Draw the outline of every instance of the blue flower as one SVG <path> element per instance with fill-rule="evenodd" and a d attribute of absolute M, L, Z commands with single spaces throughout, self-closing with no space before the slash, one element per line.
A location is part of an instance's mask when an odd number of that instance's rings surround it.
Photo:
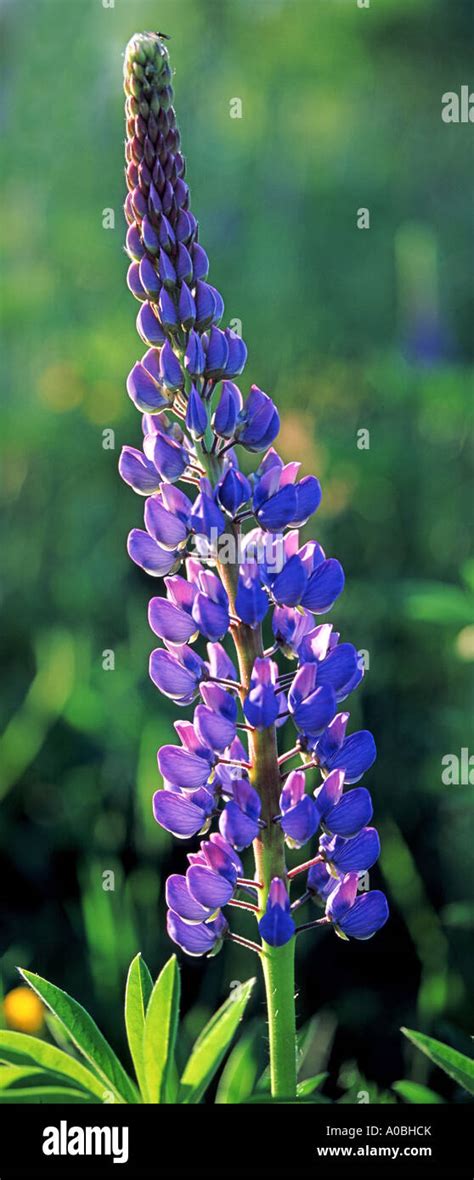
<path fill-rule="evenodd" d="M 247 780 L 242 779 L 232 782 L 232 798 L 226 804 L 219 821 L 219 829 L 226 841 L 239 851 L 249 846 L 259 833 L 259 819 L 261 811 L 261 801 L 259 795 Z"/>
<path fill-rule="evenodd" d="M 378 858 L 380 851 L 380 841 L 376 828 L 364 827 L 356 836 L 346 839 L 337 835 L 331 838 L 323 836 L 320 842 L 320 849 L 327 863 L 339 873 L 359 872 L 370 869 Z"/>
<path fill-rule="evenodd" d="M 295 676 L 288 695 L 288 707 L 295 724 L 303 733 L 315 736 L 323 731 L 334 716 L 336 709 L 336 699 L 334 691 L 330 684 L 318 685 L 318 667 L 315 663 L 302 665 Z"/>
<path fill-rule="evenodd" d="M 182 792 L 176 789 L 165 788 L 156 792 L 153 797 L 153 812 L 155 820 L 167 831 L 179 838 L 188 838 L 204 831 L 208 825 L 215 806 L 215 799 L 211 792 L 205 788 L 200 788 L 194 791 Z"/>
<path fill-rule="evenodd" d="M 262 621 L 268 611 L 268 596 L 261 585 L 257 563 L 248 561 L 240 566 L 235 602 L 236 611 L 240 619 L 250 627 L 254 627 Z"/>
<path fill-rule="evenodd" d="M 151 653 L 149 670 L 150 678 L 159 690 L 179 704 L 186 705 L 193 701 L 199 690 L 199 683 L 205 672 L 204 661 L 186 645 L 174 648 L 172 652 L 162 648 L 156 649 Z"/>
<path fill-rule="evenodd" d="M 304 772 L 295 770 L 291 772 L 286 781 L 280 796 L 280 804 L 281 816 L 277 818 L 285 834 L 287 844 L 291 847 L 300 848 L 313 836 L 320 822 L 320 816 L 313 800 L 310 796 L 305 794 L 305 777 Z"/>
<path fill-rule="evenodd" d="M 238 386 L 228 379 L 222 382 L 220 397 L 212 421 L 212 426 L 215 434 L 224 439 L 229 439 L 233 438 L 238 418 L 243 404 L 243 400 L 241 392 Z"/>
<path fill-rule="evenodd" d="M 384 894 L 377 890 L 370 891 L 357 897 L 357 874 L 349 874 L 330 895 L 327 904 L 326 911 L 327 915 L 334 924 L 336 932 L 344 938 L 354 937 L 360 940 L 366 940 L 372 937 L 387 921 L 389 914 L 388 905 Z"/>
<path fill-rule="evenodd" d="M 148 353 L 143 357 L 142 362 L 137 362 L 133 367 L 127 379 L 127 391 L 136 408 L 145 412 L 156 412 L 169 405 L 169 395 L 161 380 L 159 369 L 153 362 L 153 356 L 158 350 L 150 349 Z M 158 362 L 160 355 L 158 351 Z"/>
<path fill-rule="evenodd" d="M 251 676 L 249 692 L 244 701 L 243 707 L 246 718 L 253 727 L 260 730 L 272 725 L 278 716 L 279 706 L 278 698 L 275 689 L 277 674 L 277 666 L 273 661 L 267 658 L 259 658 L 255 660 Z"/>
<path fill-rule="evenodd" d="M 293 937 L 296 927 L 290 912 L 290 902 L 286 888 L 282 880 L 276 877 L 271 882 L 265 913 L 259 923 L 259 930 L 262 937 L 269 946 L 278 947 L 286 944 Z"/>
<path fill-rule="evenodd" d="M 337 715 L 313 747 L 317 761 L 323 770 L 328 772 L 333 769 L 339 769 L 344 770 L 346 783 L 356 783 L 376 759 L 376 748 L 372 734 L 368 731 L 359 731 L 345 738 L 345 730 L 349 714 L 343 713 Z"/>
<path fill-rule="evenodd" d="M 213 921 L 195 924 L 186 922 L 170 909 L 167 916 L 167 930 L 170 937 L 176 944 L 190 956 L 199 956 L 217 952 L 220 948 L 228 929 L 228 924 L 222 913 Z"/>
<path fill-rule="evenodd" d="M 186 417 L 186 426 L 194 440 L 199 439 L 203 437 L 207 429 L 208 421 L 206 408 L 194 385 L 193 385 L 189 393 L 188 398 Z"/>
<path fill-rule="evenodd" d="M 237 440 L 250 451 L 258 451 L 266 449 L 278 434 L 280 423 L 278 412 L 271 398 L 256 386 L 252 385 L 249 395 L 240 414 L 235 433 Z"/>
<path fill-rule="evenodd" d="M 216 493 L 219 504 L 228 512 L 231 517 L 234 517 L 238 510 L 249 500 L 251 493 L 251 486 L 249 481 L 244 474 L 237 469 L 234 465 L 230 465 L 216 487 Z"/>

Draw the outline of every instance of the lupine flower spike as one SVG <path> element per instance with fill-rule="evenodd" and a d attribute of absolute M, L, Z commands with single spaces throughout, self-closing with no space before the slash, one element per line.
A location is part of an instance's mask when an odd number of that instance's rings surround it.
<path fill-rule="evenodd" d="M 187 869 L 170 877 L 166 888 L 168 936 L 190 956 L 215 955 L 226 939 L 233 938 L 261 955 L 267 991 L 273 1095 L 291 1097 L 295 1092 L 294 944 L 298 929 L 331 928 L 343 939 L 368 939 L 388 918 L 387 902 L 379 890 L 358 894 L 359 874 L 374 866 L 380 847 L 367 788 L 355 785 L 375 760 L 375 745 L 370 732 L 347 733 L 350 713 L 338 711 L 364 676 L 356 650 L 324 620 L 344 588 L 342 565 L 315 541 L 302 543 L 298 531 L 319 508 L 322 488 L 314 476 L 299 477 L 299 463 L 284 463 L 275 448 L 280 416 L 271 396 L 243 377 L 248 353 L 243 339 L 225 326 L 224 300 L 209 276 L 210 267 L 193 211 L 174 108 L 168 46 L 158 33 L 133 36 L 125 53 L 127 222 L 128 286 L 138 302 L 137 329 L 144 348 L 126 380 L 129 397 L 141 415 L 143 444 L 123 447 L 119 466 L 122 477 L 144 501 L 144 525 L 133 529 L 128 540 L 129 557 L 150 576 L 165 580 L 149 603 L 149 626 L 159 642 L 150 655 L 150 676 L 159 691 L 193 714 L 175 722 L 178 744 L 165 745 L 157 754 L 162 784 L 152 800 L 155 820 L 179 839 L 201 838 L 198 851 L 187 851 Z M 257 921 L 260 943 L 233 929 L 238 909 L 247 911 L 240 921 Z M 297 911 L 311 901 L 324 908 L 324 915 L 297 927 Z M 296 731 L 290 752 L 278 755 L 277 735 L 283 727 Z M 256 471 L 249 478 L 238 466 L 242 450 L 258 455 Z M 288 871 L 285 852 L 305 847 L 304 863 Z M 255 866 L 245 871 L 240 857 L 252 844 Z M 304 874 L 306 884 L 292 904 L 289 892 Z"/>

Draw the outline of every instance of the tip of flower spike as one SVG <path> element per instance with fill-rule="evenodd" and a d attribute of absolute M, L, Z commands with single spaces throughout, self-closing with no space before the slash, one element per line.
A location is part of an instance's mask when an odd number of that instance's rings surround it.
<path fill-rule="evenodd" d="M 168 50 L 163 39 L 163 34 L 151 32 L 135 33 L 128 43 L 125 50 L 124 71 L 125 80 L 129 82 L 130 93 L 135 94 L 134 84 L 141 88 L 141 83 L 146 82 L 151 84 L 159 78 L 169 60 Z"/>

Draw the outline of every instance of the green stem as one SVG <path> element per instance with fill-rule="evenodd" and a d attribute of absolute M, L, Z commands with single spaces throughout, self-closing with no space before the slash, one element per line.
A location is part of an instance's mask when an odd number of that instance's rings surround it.
<path fill-rule="evenodd" d="M 291 939 L 284 947 L 271 947 L 263 942 L 262 964 L 266 991 L 270 1053 L 271 1093 L 273 1097 L 292 1099 L 296 1094 L 296 1035 L 294 958 L 295 940 Z M 253 843 L 257 876 L 263 887 L 259 892 L 259 917 L 263 914 L 271 881 L 276 876 L 287 881 L 284 838 L 280 825 L 273 823 L 273 817 L 279 812 L 280 774 L 275 726 L 271 726 L 262 731 L 250 730 L 249 735 L 249 760 L 252 767 L 250 777 L 253 785 L 260 795 L 262 806 L 261 816 L 266 825 Z M 237 654 L 242 685 L 242 700 L 247 693 L 254 660 L 264 654 L 261 628 L 251 628 L 241 623 L 231 627 Z M 220 564 L 219 569 L 233 612 L 238 569 L 230 565 Z"/>
<path fill-rule="evenodd" d="M 285 946 L 276 948 L 264 944 L 263 967 L 266 991 L 270 1050 L 271 1093 L 275 1097 L 291 1099 L 296 1096 L 296 1030 L 294 980 L 294 964 L 295 940 L 293 937 Z"/>

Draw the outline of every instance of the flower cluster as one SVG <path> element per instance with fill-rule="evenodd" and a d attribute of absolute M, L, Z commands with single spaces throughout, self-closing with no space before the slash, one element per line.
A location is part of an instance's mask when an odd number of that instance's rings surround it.
<path fill-rule="evenodd" d="M 299 463 L 284 463 L 272 445 L 279 431 L 279 414 L 271 398 L 254 384 L 245 398 L 235 380 L 243 374 L 247 357 L 245 342 L 222 323 L 225 307 L 220 293 L 209 281 L 209 260 L 198 240 L 198 223 L 193 215 L 174 110 L 168 52 L 158 33 L 133 37 L 125 58 L 128 253 L 131 260 L 127 285 L 140 303 L 136 328 L 147 349 L 128 375 L 127 391 L 142 416 L 143 447 L 124 447 L 120 460 L 121 477 L 144 499 L 144 528 L 132 529 L 127 546 L 132 560 L 148 574 L 164 578 L 165 593 L 151 598 L 148 623 L 160 642 L 150 656 L 150 677 L 159 690 L 181 707 L 194 706 L 192 719 L 175 722 L 179 745 L 165 745 L 157 754 L 163 785 L 152 800 L 157 823 L 180 839 L 203 835 L 198 853 L 189 853 L 187 874 L 170 876 L 166 889 L 169 935 L 191 955 L 215 953 L 225 937 L 234 937 L 222 908 L 232 905 L 255 912 L 264 944 L 280 947 L 295 935 L 294 911 L 311 898 L 326 908 L 323 920 L 344 937 L 369 938 L 385 921 L 389 910 L 382 892 L 358 893 L 359 874 L 372 866 L 380 853 L 377 831 L 371 826 L 372 804 L 367 788 L 354 786 L 376 758 L 373 738 L 366 730 L 346 735 L 349 713 L 337 709 L 362 680 L 363 668 L 354 645 L 341 641 L 331 624 L 317 620 L 331 609 L 345 586 L 342 566 L 315 542 L 301 542 L 299 531 L 320 505 L 321 489 L 315 476 L 299 477 Z M 239 853 L 253 844 L 256 850 L 279 833 L 280 853 L 316 841 L 310 861 L 289 872 L 285 868 L 265 882 L 245 876 Z M 295 746 L 277 758 L 275 731 L 288 722 L 295 730 Z M 264 456 L 250 477 L 238 466 L 242 450 Z M 292 879 L 307 871 L 307 889 L 291 906 L 289 892 Z M 217 543 L 238 543 L 238 558 L 225 561 Z M 272 761 L 270 787 L 267 767 L 263 775 L 262 749 Z M 297 758 L 298 768 L 285 772 L 286 761 Z M 231 656 L 226 645 L 230 637 L 235 645 Z M 262 646 L 267 631 L 271 646 Z"/>

